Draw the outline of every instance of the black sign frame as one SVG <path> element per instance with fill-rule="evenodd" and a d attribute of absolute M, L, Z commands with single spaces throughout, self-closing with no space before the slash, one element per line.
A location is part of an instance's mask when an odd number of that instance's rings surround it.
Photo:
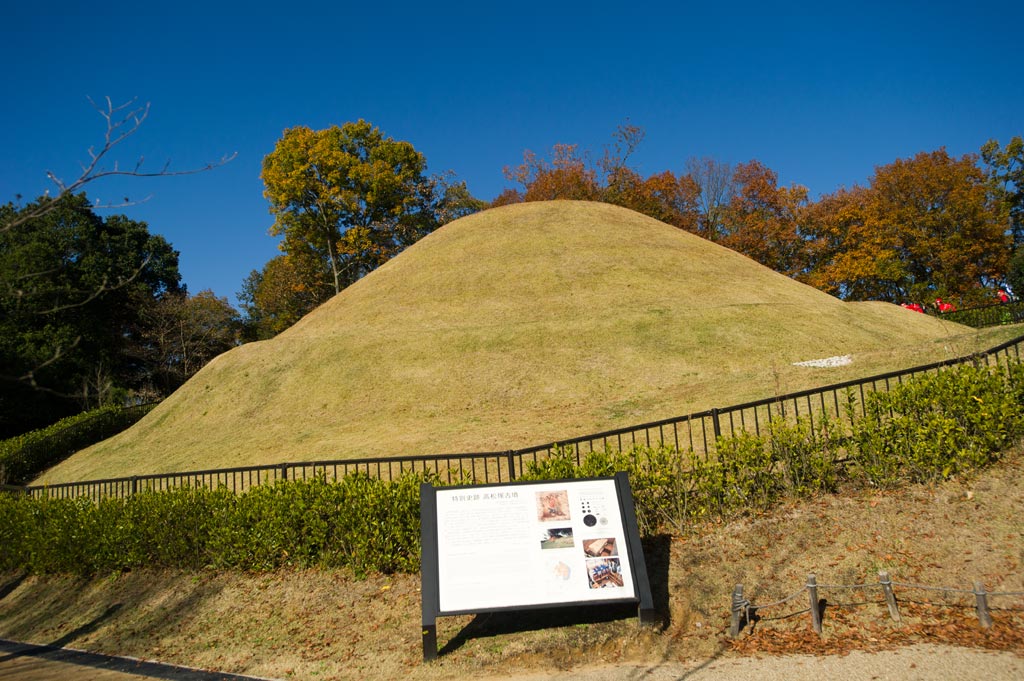
<path fill-rule="evenodd" d="M 658 620 L 652 599 L 649 579 L 640 538 L 632 494 L 627 473 L 618 471 L 614 477 L 553 480 L 438 487 L 425 482 L 421 486 L 420 505 L 421 527 L 421 597 L 423 661 L 435 660 L 438 654 L 436 624 L 437 618 L 441 616 L 549 608 L 574 607 L 598 604 L 637 603 L 639 624 L 655 624 Z M 558 484 L 577 486 L 596 481 L 613 481 L 625 546 L 618 549 L 628 560 L 633 596 L 626 598 L 577 599 L 569 601 L 553 600 L 526 604 L 477 606 L 473 607 L 442 610 L 438 502 L 438 494 L 466 490 L 468 495 L 486 494 L 489 488 L 525 489 L 531 486 Z"/>

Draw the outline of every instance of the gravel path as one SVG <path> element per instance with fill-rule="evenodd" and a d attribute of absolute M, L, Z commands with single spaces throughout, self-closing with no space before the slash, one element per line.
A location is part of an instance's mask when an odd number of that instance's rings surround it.
<path fill-rule="evenodd" d="M 944 681 L 951 679 L 1024 680 L 1024 653 L 996 652 L 936 645 L 917 645 L 901 649 L 874 653 L 857 651 L 844 656 L 814 656 L 730 657 L 687 664 L 675 662 L 652 666 L 617 665 L 581 668 L 559 673 L 524 674 L 503 676 L 514 681 L 732 681 L 818 681 L 823 678 L 847 681 Z M 0 647 L 0 679 L 7 681 L 59 681 L 70 678 L 92 681 L 141 681 L 155 678 L 170 681 L 239 681 L 245 677 L 110 657 L 57 649 L 25 652 L 19 648 L 39 648 L 9 643 Z"/>
<path fill-rule="evenodd" d="M 624 680 L 649 681 L 728 681 L 739 679 L 746 681 L 819 681 L 823 679 L 840 679 L 844 681 L 946 681 L 951 679 L 1024 680 L 1024 653 L 997 652 L 936 645 L 917 645 L 896 650 L 873 653 L 857 651 L 844 656 L 814 656 L 800 655 L 772 657 L 731 657 L 689 664 L 673 662 L 655 666 L 624 666 L 583 668 L 556 674 L 516 675 L 516 681 L 619 681 Z"/>

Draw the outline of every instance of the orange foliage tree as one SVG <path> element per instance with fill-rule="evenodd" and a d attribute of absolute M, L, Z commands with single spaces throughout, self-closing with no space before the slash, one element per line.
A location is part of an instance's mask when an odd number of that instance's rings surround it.
<path fill-rule="evenodd" d="M 601 201 L 629 208 L 689 231 L 697 230 L 699 188 L 691 177 L 666 171 L 645 177 L 628 165 L 628 159 L 644 137 L 643 129 L 630 125 L 622 125 L 614 132 L 612 145 L 596 163 L 575 144 L 555 144 L 549 162 L 530 150 L 525 151 L 522 165 L 504 168 L 505 178 L 520 185 L 522 189 L 505 189 L 490 205 L 498 206 L 527 201 L 556 200 L 580 200 Z"/>
<path fill-rule="evenodd" d="M 801 186 L 779 187 L 777 173 L 758 161 L 754 160 L 737 165 L 733 177 L 734 193 L 722 216 L 720 243 L 747 256 L 768 267 L 792 277 L 803 276 L 809 264 L 808 244 L 800 229 L 802 215 L 807 205 L 808 190 Z"/>
<path fill-rule="evenodd" d="M 757 160 L 732 166 L 709 159 L 690 159 L 683 174 L 665 171 L 645 177 L 627 162 L 643 138 L 643 130 L 626 124 L 616 131 L 613 145 L 596 164 L 575 145 L 556 144 L 548 161 L 527 150 L 522 165 L 505 169 L 505 176 L 522 188 L 506 190 L 491 204 L 495 206 L 524 201 L 563 199 L 598 200 L 627 207 L 724 245 L 768 267 L 844 299 L 931 303 L 938 297 L 959 300 L 961 304 L 989 302 L 1006 278 L 1011 245 L 1007 224 L 1016 227 L 1020 214 L 1021 148 L 1017 137 L 1004 150 L 992 141 L 982 150 L 988 173 L 979 166 L 976 154 L 953 159 L 944 149 L 878 167 L 866 187 L 842 188 L 812 203 L 806 186 L 779 186 L 777 173 Z M 1024 242 L 1024 228 L 1012 230 Z"/>
<path fill-rule="evenodd" d="M 976 155 L 969 154 L 957 159 L 941 149 L 878 167 L 866 188 L 856 187 L 826 196 L 808 211 L 804 232 L 813 240 L 813 265 L 807 277 L 808 283 L 846 299 L 930 303 L 937 297 L 958 299 L 965 304 L 990 300 L 993 286 L 1004 278 L 1011 246 L 1002 209 L 990 191 Z"/>
<path fill-rule="evenodd" d="M 602 189 L 597 177 L 597 172 L 574 144 L 556 144 L 552 150 L 552 157 L 550 162 L 544 160 L 531 151 L 524 152 L 524 162 L 513 168 L 505 167 L 504 172 L 505 178 L 523 186 L 524 190 L 520 196 L 522 201 L 540 201 L 560 199 L 573 200 L 601 200 Z"/>
<path fill-rule="evenodd" d="M 321 258 L 310 249 L 294 249 L 292 253 L 280 255 L 268 261 L 261 270 L 253 270 L 244 282 L 238 296 L 245 315 L 244 335 L 246 340 L 262 340 L 274 337 L 335 294 L 331 273 Z"/>

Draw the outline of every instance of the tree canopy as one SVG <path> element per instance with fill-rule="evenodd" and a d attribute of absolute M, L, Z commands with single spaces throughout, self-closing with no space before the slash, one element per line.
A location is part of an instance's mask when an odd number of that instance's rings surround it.
<path fill-rule="evenodd" d="M 455 182 L 451 173 L 428 176 L 426 160 L 409 142 L 394 140 L 363 119 L 318 131 L 302 126 L 287 129 L 263 163 L 262 177 L 274 222 L 270 234 L 284 237 L 280 249 L 286 254 L 267 263 L 261 271 L 254 271 L 247 279 L 240 294 L 246 309 L 250 337 L 265 338 L 285 329 L 330 296 L 337 293 L 441 225 L 487 206 L 472 196 L 463 182 Z"/>
<path fill-rule="evenodd" d="M 1024 198 L 1024 143 L 1016 136 L 1003 148 L 994 139 L 983 147 L 981 156 L 970 154 L 955 159 L 942 149 L 879 166 L 866 187 L 841 188 L 814 201 L 803 185 L 780 186 L 776 172 L 755 159 L 734 166 L 706 158 L 688 160 L 681 175 L 668 170 L 645 177 L 627 162 L 643 138 L 641 129 L 629 125 L 618 128 L 611 148 L 596 162 L 576 145 L 555 144 L 549 160 L 527 150 L 522 165 L 505 169 L 505 177 L 521 187 L 507 189 L 495 199 L 494 205 L 533 200 L 568 199 L 598 200 L 627 207 L 734 249 L 775 270 L 848 300 L 930 303 L 939 297 L 956 299 L 962 303 L 991 302 L 1008 279 L 1011 244 L 1024 243 Z M 1014 259 L 1015 267 L 1024 273 L 1023 256 Z M 1013 276 L 1024 282 L 1024 276 L 1014 271 Z"/>
<path fill-rule="evenodd" d="M 150 234 L 146 224 L 117 215 L 103 219 L 92 210 L 84 194 L 64 196 L 58 200 L 44 198 L 18 209 L 10 203 L 0 209 L 0 217 L 9 227 L 0 231 L 0 427 L 5 432 L 50 422 L 69 413 L 110 401 L 116 392 L 138 387 L 144 380 L 145 370 L 130 349 L 141 337 L 141 308 L 160 297 L 181 292 L 177 253 L 161 236 Z"/>
<path fill-rule="evenodd" d="M 262 177 L 274 222 L 270 234 L 284 236 L 282 250 L 289 255 L 301 251 L 318 255 L 328 266 L 336 293 L 439 226 L 442 216 L 457 215 L 461 209 L 472 209 L 472 200 L 464 186 L 453 188 L 440 177 L 426 177 L 426 160 L 410 143 L 394 140 L 363 119 L 317 131 L 301 126 L 286 130 L 272 153 L 264 159 Z"/>
<path fill-rule="evenodd" d="M 261 270 L 253 270 L 244 282 L 238 297 L 245 315 L 244 336 L 246 340 L 263 340 L 271 338 L 295 323 L 305 315 L 334 295 L 331 274 L 324 266 L 324 262 L 311 251 L 295 249 L 292 254 L 283 254 L 268 261 Z"/>
<path fill-rule="evenodd" d="M 156 394 L 165 395 L 178 388 L 213 358 L 237 345 L 241 336 L 241 320 L 237 311 L 225 297 L 218 297 L 210 290 L 203 290 L 193 296 L 183 291 L 160 296 L 140 310 L 140 332 L 132 352 L 146 364 L 150 386 Z"/>
<path fill-rule="evenodd" d="M 1008 223 L 1008 229 L 1012 237 L 1015 248 L 1019 248 L 1024 242 L 1024 139 L 1020 136 L 1015 136 L 1002 149 L 996 140 L 990 140 L 982 146 L 981 157 L 986 167 L 989 180 L 996 199 L 1005 210 Z"/>
<path fill-rule="evenodd" d="M 1011 242 L 999 207 L 993 200 L 984 174 L 972 153 L 956 159 L 942 149 L 878 167 L 867 187 L 842 190 L 822 198 L 812 209 L 806 222 L 808 234 L 818 248 L 818 258 L 807 280 L 814 285 L 844 298 L 927 304 L 938 298 L 954 297 L 966 302 L 990 301 L 1006 274 Z"/>

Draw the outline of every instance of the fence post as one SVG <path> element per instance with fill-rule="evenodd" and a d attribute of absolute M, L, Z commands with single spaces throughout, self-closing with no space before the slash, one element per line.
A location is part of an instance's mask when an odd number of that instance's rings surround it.
<path fill-rule="evenodd" d="M 879 580 L 883 590 L 891 619 L 897 623 L 901 623 L 901 618 L 893 590 L 890 576 L 887 571 L 879 571 Z"/>
<path fill-rule="evenodd" d="M 974 581 L 974 592 L 976 599 L 976 609 L 978 618 L 980 623 L 983 628 L 989 628 L 994 624 L 988 608 L 987 595 L 984 585 L 981 581 Z"/>
<path fill-rule="evenodd" d="M 509 481 L 513 481 L 516 479 L 515 472 L 515 467 L 514 460 L 515 452 L 511 450 L 507 452 L 507 458 L 509 477 Z"/>
<path fill-rule="evenodd" d="M 138 476 L 132 476 L 131 481 L 131 495 L 134 496 L 137 494 L 138 488 Z"/>
<path fill-rule="evenodd" d="M 812 626 L 815 632 L 820 635 L 822 632 L 822 622 L 821 611 L 819 604 L 818 594 L 816 580 L 816 575 L 812 573 L 808 575 L 807 584 L 809 595 Z"/>
<path fill-rule="evenodd" d="M 287 480 L 288 478 L 287 472 L 288 468 L 287 464 L 282 464 L 280 467 L 280 475 L 282 480 Z"/>
<path fill-rule="evenodd" d="M 716 440 L 722 436 L 719 416 L 719 412 L 717 408 L 713 408 L 711 411 L 713 426 L 713 430 Z"/>
<path fill-rule="evenodd" d="M 744 623 L 747 602 L 743 597 L 743 584 L 736 584 L 732 595 L 730 637 L 736 638 Z"/>

